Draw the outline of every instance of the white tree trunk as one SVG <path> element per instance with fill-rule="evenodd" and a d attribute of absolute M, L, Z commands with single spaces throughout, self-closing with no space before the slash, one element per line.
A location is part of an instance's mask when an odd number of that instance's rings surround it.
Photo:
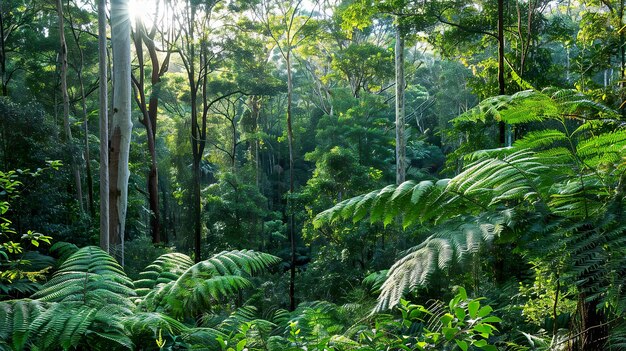
<path fill-rule="evenodd" d="M 108 107 L 107 60 L 106 17 L 106 0 L 98 0 L 98 25 L 99 47 L 99 108 L 100 164 L 100 247 L 109 254 L 109 177 L 108 142 L 109 138 L 108 133 Z"/>
<path fill-rule="evenodd" d="M 404 40 L 398 24 L 396 31 L 395 60 L 396 80 L 396 84 L 395 88 L 396 96 L 396 122 L 396 183 L 400 184 L 404 182 L 406 177 L 406 163 L 405 165 L 406 155 L 405 124 L 405 89 L 404 66 Z"/>
<path fill-rule="evenodd" d="M 124 265 L 124 233 L 127 207 L 129 170 L 129 153 L 132 129 L 131 114 L 131 70 L 130 49 L 131 45 L 130 28 L 130 21 L 128 11 L 128 0 L 111 0 L 111 38 L 113 54 L 113 112 L 111 126 L 110 165 L 110 249 L 118 261 Z"/>

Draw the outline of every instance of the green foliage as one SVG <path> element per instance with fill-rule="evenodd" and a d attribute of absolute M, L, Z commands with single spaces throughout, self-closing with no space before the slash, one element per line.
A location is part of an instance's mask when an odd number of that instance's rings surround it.
<path fill-rule="evenodd" d="M 180 254 L 166 254 L 159 258 L 142 273 L 143 279 L 137 282 L 138 289 L 113 258 L 98 248 L 85 247 L 72 254 L 59 268 L 52 278 L 33 296 L 34 300 L 12 300 L 0 304 L 0 334 L 7 344 L 17 350 L 33 347 L 44 350 L 65 349 L 72 347 L 88 347 L 98 350 L 112 347 L 126 349 L 160 340 L 161 346 L 195 348 L 201 345 L 217 347 L 216 339 L 225 335 L 214 328 L 199 327 L 178 319 L 182 316 L 194 317 L 210 308 L 218 301 L 231 296 L 241 288 L 251 286 L 246 277 L 265 270 L 278 261 L 275 257 L 267 254 L 245 251 L 222 252 L 205 261 L 195 264 L 187 256 Z"/>
<path fill-rule="evenodd" d="M 58 272 L 32 297 L 47 302 L 80 302 L 92 306 L 104 306 L 110 303 L 128 308 L 133 307 L 128 298 L 134 294 L 133 284 L 123 271 L 122 267 L 110 256 L 97 247 L 85 247 L 73 254 L 60 266 Z"/>
<path fill-rule="evenodd" d="M 234 172 L 223 172 L 218 175 L 218 182 L 207 187 L 204 192 L 206 201 L 204 208 L 204 214 L 209 230 L 209 240 L 215 244 L 211 245 L 214 250 L 227 249 L 234 247 L 256 248 L 260 247 L 265 239 L 261 234 L 263 221 L 268 217 L 267 200 L 252 181 L 238 175 Z"/>
<path fill-rule="evenodd" d="M 194 316 L 203 311 L 208 310 L 223 298 L 235 295 L 238 291 L 251 285 L 247 277 L 253 274 L 263 272 L 270 266 L 279 262 L 278 258 L 268 254 L 245 250 L 240 251 L 224 251 L 206 260 L 192 265 L 191 259 L 185 255 L 176 253 L 166 254 L 147 267 L 147 271 L 139 275 L 143 278 L 137 282 L 139 296 L 143 296 L 138 301 L 140 308 L 150 311 L 163 311 L 177 318 Z M 151 289 L 147 294 L 145 289 Z"/>
<path fill-rule="evenodd" d="M 622 294 L 611 287 L 621 285 L 625 277 L 617 267 L 623 264 L 623 246 L 620 234 L 625 229 L 620 217 L 624 201 L 622 187 L 624 165 L 618 151 L 624 147 L 624 130 L 613 111 L 574 91 L 549 89 L 540 93 L 531 91 L 488 99 L 473 110 L 460 117 L 457 123 L 472 123 L 492 117 L 517 126 L 531 122 L 550 123 L 551 129 L 531 133 L 517 141 L 513 148 L 479 151 L 467 155 L 464 170 L 451 179 L 437 182 L 409 182 L 396 186 L 391 186 L 344 201 L 319 214 L 316 220 L 318 226 L 341 218 L 359 220 L 369 214 L 370 220 L 391 223 L 396 216 L 401 216 L 406 227 L 417 221 L 431 225 L 435 234 L 411 250 L 390 269 L 380 294 L 377 309 L 385 309 L 398 303 L 406 291 L 428 283 L 428 277 L 435 272 L 463 262 L 493 241 L 515 243 L 515 250 L 544 264 L 562 266 L 561 282 L 574 281 L 577 291 L 600 308 L 603 303 L 607 311 L 622 311 Z"/>
<path fill-rule="evenodd" d="M 345 350 L 445 350 L 459 348 L 463 350 L 473 349 L 488 350 L 497 350 L 490 340 L 497 331 L 494 324 L 502 321 L 492 314 L 493 309 L 488 305 L 482 305 L 481 299 L 468 298 L 464 288 L 459 288 L 459 293 L 445 306 L 440 302 L 433 302 L 427 308 L 402 299 L 394 314 L 376 314 L 352 324 L 348 329 L 344 328 L 345 322 L 341 320 L 349 315 L 345 308 L 323 302 L 303 303 L 294 312 L 275 314 L 280 317 L 275 322 L 284 328 L 283 335 L 269 338 L 269 350 L 298 350 L 307 349 L 324 350 L 328 349 Z"/>
<path fill-rule="evenodd" d="M 19 199 L 23 183 L 17 179 L 26 177 L 33 178 L 39 177 L 45 171 L 49 169 L 57 169 L 62 164 L 58 161 L 48 161 L 46 168 L 39 168 L 33 172 L 28 169 L 4 172 L 0 171 L 0 290 L 3 296 L 27 295 L 36 291 L 39 287 L 38 281 L 43 280 L 47 271 L 52 267 L 54 261 L 51 257 L 43 255 L 36 251 L 42 244 L 50 244 L 51 237 L 29 230 L 25 233 L 19 233 L 14 229 L 12 221 L 6 217 L 10 213 L 11 203 Z"/>

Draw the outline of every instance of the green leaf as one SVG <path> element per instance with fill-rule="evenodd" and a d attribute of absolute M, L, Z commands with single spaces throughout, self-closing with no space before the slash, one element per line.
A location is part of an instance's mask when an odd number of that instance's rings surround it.
<path fill-rule="evenodd" d="M 482 348 L 483 347 L 486 345 L 488 345 L 488 342 L 486 340 L 482 339 L 474 341 L 472 345 L 478 347 Z"/>
<path fill-rule="evenodd" d="M 480 305 L 480 301 L 474 300 L 468 304 L 468 309 L 470 317 L 470 318 L 475 319 L 477 318 L 478 314 L 477 315 Z"/>
<path fill-rule="evenodd" d="M 452 340 L 458 331 L 458 329 L 456 328 L 445 327 L 441 329 L 444 335 L 447 340 Z"/>
<path fill-rule="evenodd" d="M 466 315 L 466 313 L 464 309 L 459 307 L 456 307 L 454 310 L 456 317 L 461 321 L 463 321 L 465 319 Z"/>
<path fill-rule="evenodd" d="M 502 321 L 499 317 L 495 316 L 491 316 L 481 319 L 481 322 L 488 323 L 501 323 Z"/>
<path fill-rule="evenodd" d="M 451 314 L 447 313 L 441 317 L 440 320 L 443 326 L 450 326 L 451 322 L 454 318 Z"/>
<path fill-rule="evenodd" d="M 478 317 L 482 318 L 490 314 L 493 310 L 493 309 L 491 306 L 487 305 L 488 306 L 483 306 L 478 312 Z"/>
<path fill-rule="evenodd" d="M 466 342 L 462 340 L 455 340 L 456 344 L 464 351 L 466 351 L 468 350 L 468 346 L 467 342 Z"/>

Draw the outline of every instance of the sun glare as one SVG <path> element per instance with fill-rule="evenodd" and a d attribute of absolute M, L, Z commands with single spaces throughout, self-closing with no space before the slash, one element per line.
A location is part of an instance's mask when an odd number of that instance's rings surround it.
<path fill-rule="evenodd" d="M 128 8 L 129 16 L 134 26 L 137 21 L 141 21 L 145 26 L 150 27 L 154 22 L 154 16 L 156 16 L 156 0 L 128 0 Z"/>

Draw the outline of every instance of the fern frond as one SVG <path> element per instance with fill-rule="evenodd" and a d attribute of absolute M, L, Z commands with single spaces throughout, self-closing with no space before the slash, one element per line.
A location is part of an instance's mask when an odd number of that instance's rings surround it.
<path fill-rule="evenodd" d="M 567 136 L 561 131 L 554 129 L 549 129 L 543 130 L 529 132 L 522 138 L 515 141 L 514 147 L 518 149 L 528 149 L 535 150 L 542 149 L 555 146 L 557 144 L 567 141 Z"/>
<path fill-rule="evenodd" d="M 480 218 L 470 221 L 467 217 L 459 221 L 456 226 L 451 226 L 449 223 L 441 227 L 432 235 L 419 245 L 410 250 L 410 253 L 399 260 L 391 267 L 382 286 L 375 311 L 381 311 L 397 305 L 405 292 L 428 283 L 428 279 L 435 271 L 446 269 L 452 265 L 463 261 L 473 254 L 477 253 L 485 246 L 491 243 L 495 237 L 499 235 L 504 226 L 505 218 L 500 217 L 496 218 L 486 218 L 486 222 Z"/>
<path fill-rule="evenodd" d="M 74 244 L 66 242 L 57 242 L 50 247 L 50 253 L 56 257 L 57 257 L 57 261 L 59 265 L 63 263 L 68 258 L 80 249 Z"/>
<path fill-rule="evenodd" d="M 152 263 L 145 268 L 139 275 L 139 280 L 134 282 L 135 290 L 138 297 L 136 300 L 137 303 L 141 302 L 143 298 L 159 284 L 166 284 L 175 280 L 194 264 L 193 260 L 189 256 L 179 253 L 169 253 L 160 256 Z"/>
<path fill-rule="evenodd" d="M 85 247 L 71 255 L 61 266 L 59 270 L 54 274 L 52 279 L 46 283 L 40 291 L 32 296 L 42 301 L 57 302 L 79 302 L 96 306 L 113 303 L 132 307 L 129 297 L 134 295 L 133 283 L 125 274 L 120 266 L 113 258 L 97 247 Z"/>
<path fill-rule="evenodd" d="M 257 316 L 258 311 L 256 307 L 252 306 L 244 306 L 239 308 L 238 308 L 233 312 L 225 319 L 218 324 L 218 329 L 229 332 L 233 332 L 243 323 L 249 322 L 258 319 Z"/>
<path fill-rule="evenodd" d="M 128 331 L 130 335 L 139 335 L 148 332 L 154 336 L 160 330 L 164 330 L 173 335 L 179 335 L 188 331 L 189 329 L 187 326 L 173 318 L 158 312 L 137 312 L 126 318 L 122 321 L 126 330 Z"/>
<path fill-rule="evenodd" d="M 539 122 L 559 115 L 559 108 L 553 99 L 549 96 L 543 93 L 531 90 L 524 90 L 509 96 L 504 95 L 488 98 L 480 102 L 479 105 L 458 117 L 453 120 L 455 124 L 480 121 L 484 122 L 489 118 L 499 121 L 503 121 L 512 125 L 533 122 Z"/>
<path fill-rule="evenodd" d="M 239 251 L 224 251 L 204 261 L 195 264 L 187 269 L 176 279 L 164 284 L 157 285 L 150 293 L 146 294 L 140 305 L 148 311 L 154 311 L 160 308 L 164 308 L 175 317 L 192 316 L 202 311 L 209 310 L 216 301 L 234 294 L 240 290 L 250 286 L 250 281 L 245 277 L 265 271 L 272 265 L 281 262 L 279 258 L 268 254 L 247 250 Z"/>
<path fill-rule="evenodd" d="M 23 299 L 21 300 L 15 300 L 0 302 L 0 340 L 4 340 L 11 346 L 13 350 L 22 350 L 28 345 L 31 332 L 30 326 L 33 322 L 46 308 L 47 304 L 34 300 Z"/>
<path fill-rule="evenodd" d="M 593 162 L 590 166 L 594 168 L 600 163 L 611 164 L 619 162 L 622 158 L 624 150 L 626 146 L 626 131 L 622 130 L 605 133 L 582 140 L 577 144 L 576 151 L 579 158 L 586 160 L 589 165 L 589 159 L 593 157 L 598 157 L 597 161 Z"/>
<path fill-rule="evenodd" d="M 218 338 L 227 339 L 228 337 L 223 333 L 215 329 L 211 328 L 192 328 L 186 333 L 181 336 L 182 340 L 187 344 L 187 349 L 190 350 L 208 350 L 206 351 L 219 350 L 220 346 L 217 340 Z"/>
<path fill-rule="evenodd" d="M 363 286 L 367 287 L 371 293 L 379 293 L 382 286 L 388 274 L 388 270 L 382 270 L 370 274 L 365 277 L 362 282 Z"/>

